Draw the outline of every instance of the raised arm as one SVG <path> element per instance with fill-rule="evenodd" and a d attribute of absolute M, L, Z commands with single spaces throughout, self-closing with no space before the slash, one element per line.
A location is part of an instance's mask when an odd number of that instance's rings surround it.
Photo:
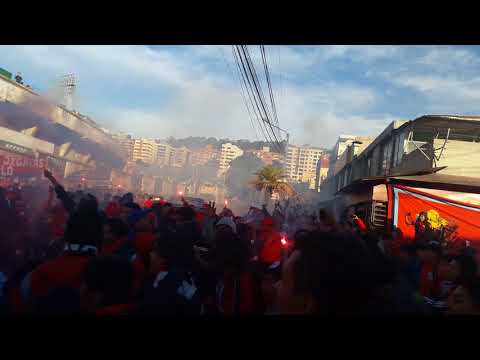
<path fill-rule="evenodd" d="M 62 185 L 58 183 L 58 182 L 54 177 L 51 172 L 45 169 L 44 172 L 44 176 L 48 179 L 49 179 L 52 184 L 53 185 L 58 198 L 61 200 L 62 204 L 67 211 L 71 214 L 74 210 L 75 208 L 75 204 L 73 200 L 69 196 Z"/>

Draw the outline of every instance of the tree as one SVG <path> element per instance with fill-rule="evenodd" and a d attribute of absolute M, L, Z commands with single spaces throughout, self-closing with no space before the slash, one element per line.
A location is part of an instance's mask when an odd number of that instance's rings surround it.
<path fill-rule="evenodd" d="M 265 164 L 261 159 L 250 153 L 245 153 L 245 154 L 231 161 L 229 169 L 226 174 L 225 182 L 228 194 L 233 197 L 234 196 L 245 199 L 249 197 L 251 188 L 249 184 L 252 180 L 256 171 L 260 170 Z"/>
<path fill-rule="evenodd" d="M 284 176 L 281 168 L 276 167 L 268 165 L 264 167 L 255 173 L 256 177 L 250 184 L 258 191 L 264 191 L 265 195 L 265 203 L 268 205 L 271 197 L 274 192 L 278 193 L 281 198 L 287 198 L 291 196 L 295 195 L 295 191 L 291 185 L 283 180 Z"/>

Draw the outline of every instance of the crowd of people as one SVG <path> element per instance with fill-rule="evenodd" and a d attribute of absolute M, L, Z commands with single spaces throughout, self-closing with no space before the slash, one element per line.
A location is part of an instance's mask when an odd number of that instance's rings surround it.
<path fill-rule="evenodd" d="M 83 191 L 69 192 L 46 170 L 44 175 L 51 183 L 50 190 L 42 192 L 37 189 L 0 189 L 0 225 L 2 229 L 0 248 L 0 306 L 2 315 L 111 315 L 166 316 L 290 314 L 311 314 L 340 316 L 363 315 L 370 316 L 480 314 L 480 283 L 475 255 L 469 247 L 450 250 L 433 238 L 398 244 L 395 234 L 380 233 L 369 229 L 361 218 L 349 210 L 339 222 L 325 209 L 306 214 L 277 204 L 271 215 L 266 209 L 253 208 L 243 217 L 236 216 L 227 206 L 218 212 L 214 202 L 194 207 L 183 198 L 179 205 L 162 199 L 136 197 L 130 193 L 114 196 L 106 193 L 102 199 Z"/>

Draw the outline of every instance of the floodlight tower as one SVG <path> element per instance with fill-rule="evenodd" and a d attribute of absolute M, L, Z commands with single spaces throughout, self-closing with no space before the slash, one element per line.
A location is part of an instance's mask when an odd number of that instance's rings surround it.
<path fill-rule="evenodd" d="M 64 75 L 61 80 L 61 86 L 63 89 L 63 94 L 64 104 L 63 104 L 67 109 L 72 110 L 73 110 L 73 99 L 76 87 L 76 79 L 75 75 L 72 73 L 70 74 Z"/>

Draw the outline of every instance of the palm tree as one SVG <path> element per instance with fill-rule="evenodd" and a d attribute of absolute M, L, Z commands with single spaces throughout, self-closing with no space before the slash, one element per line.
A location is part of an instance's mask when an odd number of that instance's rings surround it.
<path fill-rule="evenodd" d="M 264 167 L 255 173 L 256 177 L 251 183 L 254 188 L 259 191 L 264 191 L 265 195 L 265 202 L 268 207 L 271 197 L 274 192 L 278 193 L 281 198 L 286 198 L 295 195 L 295 191 L 292 186 L 283 180 L 284 176 L 281 168 L 275 167 L 269 165 Z"/>

